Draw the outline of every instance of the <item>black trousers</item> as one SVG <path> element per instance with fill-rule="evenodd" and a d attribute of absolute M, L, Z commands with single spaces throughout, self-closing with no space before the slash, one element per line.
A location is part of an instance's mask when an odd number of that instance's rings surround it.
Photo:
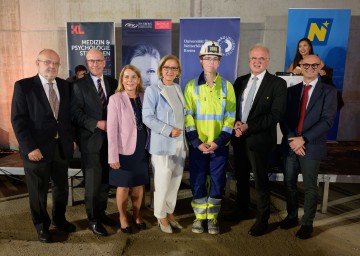
<path fill-rule="evenodd" d="M 255 184 L 257 203 L 257 208 L 256 221 L 259 223 L 267 223 L 270 215 L 270 185 L 268 176 L 269 160 L 270 152 L 262 151 L 257 151 L 251 150 L 244 141 L 243 143 L 236 144 L 233 149 L 234 153 L 234 161 L 235 173 L 237 181 L 237 203 L 240 211 L 248 211 L 250 204 L 250 172 L 253 172 Z"/>
<path fill-rule="evenodd" d="M 101 214 L 104 214 L 107 207 L 109 186 L 109 169 L 107 153 L 107 143 L 104 143 L 99 153 L 88 153 L 82 154 L 82 164 L 85 176 L 85 203 L 86 211 L 89 222 L 93 223 L 99 221 Z"/>
<path fill-rule="evenodd" d="M 49 229 L 51 222 L 47 209 L 47 196 L 50 182 L 51 180 L 52 198 L 53 202 L 52 217 L 55 222 L 62 222 L 65 218 L 65 213 L 68 200 L 69 187 L 68 186 L 68 161 L 62 158 L 61 153 L 60 144 L 57 142 L 53 161 L 47 163 L 31 162 L 24 161 L 24 167 L 29 197 L 30 208 L 33 222 L 37 231 Z"/>

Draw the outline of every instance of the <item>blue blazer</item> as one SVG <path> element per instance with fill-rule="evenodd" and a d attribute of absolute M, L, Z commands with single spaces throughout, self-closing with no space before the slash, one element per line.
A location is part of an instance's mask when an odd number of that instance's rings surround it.
<path fill-rule="evenodd" d="M 315 86 L 314 90 L 312 93 L 305 115 L 302 134 L 306 142 L 305 147 L 306 158 L 314 160 L 320 160 L 326 156 L 326 135 L 333 124 L 336 115 L 337 107 L 337 91 L 335 87 L 324 83 L 319 80 Z M 292 152 L 289 146 L 288 138 L 296 136 L 298 122 L 299 118 L 301 98 L 303 89 L 303 82 L 288 88 L 287 101 L 287 109 L 285 117 L 281 124 L 281 128 L 283 135 L 282 146 L 284 155 L 287 155 Z"/>

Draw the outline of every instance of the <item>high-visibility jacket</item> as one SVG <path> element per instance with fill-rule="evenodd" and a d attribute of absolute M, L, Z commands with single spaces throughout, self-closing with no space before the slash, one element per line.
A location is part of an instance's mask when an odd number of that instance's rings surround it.
<path fill-rule="evenodd" d="M 219 146 L 224 146 L 228 144 L 231 136 L 235 120 L 236 108 L 236 100 L 234 90 L 232 84 L 223 78 L 218 73 L 214 81 L 215 85 L 211 88 L 205 83 L 203 72 L 199 77 L 192 80 L 187 83 L 184 93 L 186 104 L 186 112 L 185 121 L 186 133 L 189 140 L 193 147 L 196 147 L 205 142 L 214 142 Z"/>

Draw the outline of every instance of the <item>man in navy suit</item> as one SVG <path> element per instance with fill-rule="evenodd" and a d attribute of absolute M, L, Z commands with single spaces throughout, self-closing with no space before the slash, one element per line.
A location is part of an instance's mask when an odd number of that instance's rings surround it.
<path fill-rule="evenodd" d="M 321 82 L 318 77 L 321 60 L 315 55 L 307 55 L 302 61 L 301 66 L 303 77 L 303 82 L 289 88 L 287 100 L 288 104 L 286 114 L 284 120 L 281 124 L 283 135 L 282 146 L 284 150 L 284 179 L 286 188 L 287 200 L 287 216 L 280 224 L 280 228 L 287 229 L 294 227 L 298 225 L 298 209 L 297 184 L 298 170 L 300 169 L 303 175 L 304 189 L 304 213 L 301 228 L 297 231 L 296 236 L 301 239 L 306 239 L 311 236 L 313 229 L 313 222 L 316 211 L 318 194 L 317 179 L 320 164 L 320 160 L 326 156 L 326 135 L 333 123 L 337 109 L 337 90 L 332 86 Z"/>
<path fill-rule="evenodd" d="M 270 189 L 268 176 L 269 160 L 272 151 L 276 146 L 276 125 L 283 117 L 285 113 L 286 103 L 286 81 L 271 74 L 266 70 L 270 59 L 269 49 L 261 45 L 256 45 L 249 50 L 249 66 L 252 73 L 237 78 L 234 84 L 237 104 L 236 119 L 233 135 L 231 141 L 234 153 L 234 164 L 236 173 L 237 185 L 237 204 L 238 208 L 232 214 L 223 217 L 226 220 L 239 220 L 249 218 L 250 192 L 250 183 L 249 185 L 250 172 L 253 172 L 257 197 L 257 209 L 256 222 L 251 228 L 248 233 L 253 236 L 260 236 L 264 234 L 268 226 L 268 221 L 270 214 Z"/>
<path fill-rule="evenodd" d="M 88 51 L 86 55 L 86 63 L 90 72 L 81 79 L 73 82 L 73 95 L 71 104 L 72 118 L 77 128 L 77 133 L 79 140 L 79 145 L 81 153 L 82 165 L 85 175 L 85 206 L 90 228 L 95 235 L 106 236 L 108 233 L 102 224 L 111 226 L 115 226 L 116 222 L 104 214 L 107 207 L 107 200 L 109 188 L 108 174 L 109 170 L 108 159 L 108 147 L 106 130 L 107 108 L 108 99 L 115 91 L 118 85 L 117 80 L 103 74 L 105 63 L 105 58 L 101 50 L 94 48 Z"/>
<path fill-rule="evenodd" d="M 52 220 L 54 226 L 68 233 L 75 231 L 76 227 L 65 219 L 65 214 L 68 197 L 68 161 L 73 155 L 74 146 L 70 110 L 70 87 L 66 81 L 57 77 L 61 57 L 53 50 L 44 48 L 38 55 L 36 62 L 38 69 L 38 75 L 20 80 L 15 83 L 11 113 L 11 121 L 17 139 L 19 143 L 20 153 L 23 161 L 29 196 L 30 208 L 33 222 L 37 231 L 40 242 L 51 242 L 51 237 L 49 230 L 51 221 L 47 211 L 47 196 L 50 179 L 52 183 L 53 206 L 52 213 Z"/>

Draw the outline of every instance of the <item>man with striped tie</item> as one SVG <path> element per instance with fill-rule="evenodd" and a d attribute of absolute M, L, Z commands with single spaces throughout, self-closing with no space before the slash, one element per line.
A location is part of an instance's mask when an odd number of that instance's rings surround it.
<path fill-rule="evenodd" d="M 116 222 L 105 215 L 105 211 L 107 207 L 107 200 L 109 187 L 108 182 L 108 162 L 106 124 L 107 108 L 108 98 L 114 93 L 117 86 L 117 80 L 104 75 L 105 59 L 102 51 L 92 47 L 86 54 L 86 62 L 89 72 L 81 79 L 74 82 L 72 100 L 71 104 L 72 118 L 77 128 L 82 162 L 82 166 L 85 176 L 85 206 L 90 228 L 95 235 L 106 236 L 108 235 L 107 231 L 102 224 L 111 226 L 115 226 Z"/>
<path fill-rule="evenodd" d="M 65 214 L 68 197 L 68 161 L 73 155 L 74 146 L 70 112 L 70 88 L 68 82 L 57 77 L 60 64 L 60 57 L 53 49 L 44 49 L 38 55 L 36 63 L 39 72 L 36 76 L 20 80 L 15 83 L 11 113 L 11 120 L 14 131 L 19 144 L 20 152 L 23 162 L 29 196 L 30 208 L 33 222 L 38 234 L 39 241 L 46 243 L 51 242 L 51 234 L 49 230 L 51 220 L 47 211 L 47 197 L 50 179 L 52 184 L 52 222 L 55 227 L 69 233 L 74 232 L 77 228 L 65 219 Z"/>

